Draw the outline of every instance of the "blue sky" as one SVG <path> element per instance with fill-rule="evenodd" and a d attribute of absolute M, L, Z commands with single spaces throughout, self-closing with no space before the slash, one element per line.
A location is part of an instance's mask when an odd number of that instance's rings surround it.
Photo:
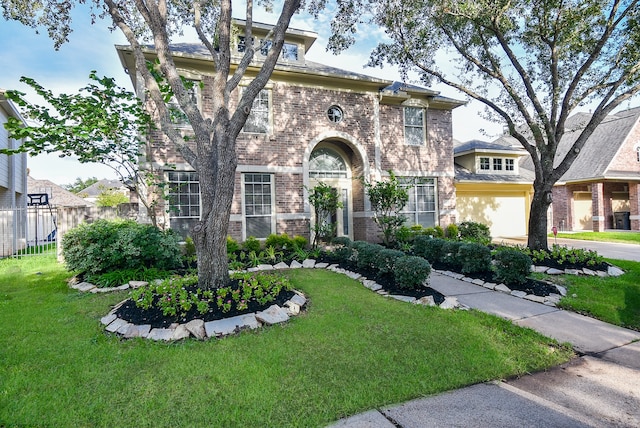
<path fill-rule="evenodd" d="M 84 13 L 76 13 L 73 25 L 74 31 L 59 51 L 55 51 L 46 31 L 36 34 L 34 30 L 16 22 L 0 20 L 0 38 L 3 46 L 0 50 L 0 89 L 16 89 L 27 93 L 30 101 L 38 103 L 43 101 L 30 93 L 27 86 L 19 82 L 20 76 L 28 76 L 55 93 L 74 93 L 89 82 L 88 76 L 91 70 L 96 70 L 98 75 L 114 77 L 120 85 L 132 91 L 130 79 L 124 72 L 114 48 L 114 44 L 127 44 L 120 32 L 109 32 L 107 22 L 101 21 L 94 25 L 90 25 L 90 18 L 85 7 Z M 361 34 L 356 45 L 337 57 L 325 50 L 330 24 L 330 12 L 317 20 L 305 14 L 295 15 L 291 27 L 318 32 L 319 38 L 308 53 L 307 58 L 314 61 L 361 73 L 388 79 L 401 80 L 396 68 L 388 67 L 381 69 L 362 68 L 367 61 L 370 50 L 384 35 L 378 30 L 369 30 Z M 30 157 L 28 164 L 33 178 L 48 179 L 58 184 L 72 183 L 76 177 L 116 178 L 114 174 L 108 167 L 96 164 L 82 164 L 70 158 L 60 158 L 54 154 Z M 500 126 L 485 122 L 478 115 L 478 104 L 471 103 L 454 110 L 454 138 L 464 141 L 475 138 L 488 139 L 480 132 L 482 128 L 494 133 L 499 132 Z M 276 22 L 274 16 L 264 12 L 256 12 L 254 20 L 269 23 Z M 445 87 L 436 87 L 443 95 L 463 100 L 463 95 Z"/>

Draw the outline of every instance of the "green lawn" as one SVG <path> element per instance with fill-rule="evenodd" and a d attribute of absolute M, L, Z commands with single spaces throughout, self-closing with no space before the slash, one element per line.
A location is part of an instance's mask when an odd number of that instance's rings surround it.
<path fill-rule="evenodd" d="M 606 260 L 626 271 L 623 276 L 605 278 L 564 275 L 561 280 L 564 285 L 568 287 L 567 296 L 561 300 L 560 306 L 566 309 L 592 316 L 606 322 L 640 331 L 640 263 L 636 262 L 619 260 Z"/>
<path fill-rule="evenodd" d="M 558 238 L 573 239 L 597 241 L 626 243 L 640 244 L 640 233 L 636 232 L 587 232 L 565 233 L 559 232 L 557 236 Z M 551 233 L 549 236 L 553 236 Z"/>
<path fill-rule="evenodd" d="M 500 379 L 542 369 L 568 360 L 573 352 L 530 330 L 520 328 L 507 321 L 475 311 L 452 311 L 417 306 L 383 298 L 342 275 L 323 270 L 295 270 L 288 273 L 295 287 L 305 292 L 310 300 L 308 312 L 281 326 L 270 327 L 220 340 L 158 343 L 140 339 L 126 341 L 105 333 L 98 320 L 127 294 L 83 294 L 68 288 L 64 280 L 68 275 L 52 258 L 0 260 L 0 426 L 150 427 L 203 426 L 219 427 L 319 426 L 362 411 L 492 379 Z"/>

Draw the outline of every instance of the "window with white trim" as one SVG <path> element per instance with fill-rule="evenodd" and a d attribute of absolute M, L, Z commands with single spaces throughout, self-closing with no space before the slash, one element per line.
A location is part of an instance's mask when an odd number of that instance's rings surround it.
<path fill-rule="evenodd" d="M 251 236 L 261 239 L 267 238 L 270 234 L 275 233 L 275 209 L 274 178 L 273 174 L 253 173 L 244 173 L 242 176 L 243 197 L 244 233 L 245 238 Z"/>
<path fill-rule="evenodd" d="M 243 128 L 243 132 L 248 133 L 268 134 L 270 130 L 270 93 L 271 91 L 267 89 L 262 89 L 254 100 L 251 111 Z"/>
<path fill-rule="evenodd" d="M 181 127 L 185 126 L 189 126 L 189 121 L 186 115 L 180 106 L 174 95 L 167 104 L 171 122 L 177 126 Z M 183 82 L 188 95 L 192 102 L 194 102 L 198 109 L 201 109 L 201 98 L 200 94 L 201 90 L 201 82 L 196 80 L 184 79 Z"/>
<path fill-rule="evenodd" d="M 504 168 L 502 168 L 503 164 L 502 165 L 503 159 L 501 158 L 494 158 L 493 161 L 493 170 L 496 171 L 500 171 Z"/>
<path fill-rule="evenodd" d="M 485 171 L 491 170 L 490 169 L 490 159 L 487 157 L 481 157 L 479 161 L 480 163 L 480 170 Z"/>
<path fill-rule="evenodd" d="M 423 108 L 415 107 L 404 107 L 404 124 L 405 144 L 413 146 L 419 146 L 424 145 L 426 133 L 425 130 L 425 111 Z"/>
<path fill-rule="evenodd" d="M 407 191 L 409 196 L 408 201 L 401 213 L 406 217 L 408 226 L 419 224 L 424 227 L 432 227 L 438 224 L 437 207 L 436 178 L 412 177 L 401 177 L 400 181 Z"/>
<path fill-rule="evenodd" d="M 347 178 L 347 166 L 342 156 L 333 150 L 322 147 L 314 150 L 310 156 L 309 167 L 309 178 Z"/>
<path fill-rule="evenodd" d="M 505 170 L 508 171 L 514 171 L 514 159 L 508 158 L 506 158 L 505 161 Z"/>
<path fill-rule="evenodd" d="M 168 171 L 167 174 L 168 191 L 167 195 L 169 208 L 168 212 L 170 221 L 170 227 L 185 237 L 189 234 L 190 229 L 200 218 L 200 194 L 198 173 L 193 171 Z"/>

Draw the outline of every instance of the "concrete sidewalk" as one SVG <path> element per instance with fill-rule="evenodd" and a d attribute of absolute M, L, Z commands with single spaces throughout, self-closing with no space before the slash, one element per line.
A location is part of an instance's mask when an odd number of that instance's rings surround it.
<path fill-rule="evenodd" d="M 455 296 L 464 305 L 511 320 L 518 325 L 531 328 L 561 342 L 569 342 L 581 356 L 559 367 L 506 382 L 499 381 L 476 385 L 397 405 L 373 410 L 341 420 L 330 426 L 354 428 L 377 427 L 385 428 L 460 427 L 640 427 L 640 333 L 612 325 L 587 317 L 491 290 L 433 272 L 430 286 L 446 296 Z"/>

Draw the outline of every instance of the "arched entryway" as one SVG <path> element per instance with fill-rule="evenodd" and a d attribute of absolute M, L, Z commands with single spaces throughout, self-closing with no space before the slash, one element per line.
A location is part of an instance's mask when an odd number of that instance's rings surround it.
<path fill-rule="evenodd" d="M 353 154 L 350 148 L 341 142 L 321 142 L 314 148 L 309 157 L 309 189 L 322 182 L 332 188 L 342 205 L 327 219 L 335 228 L 334 236 L 345 236 L 353 238 L 353 189 L 352 182 L 353 174 L 350 160 Z M 311 208 L 311 223 L 315 224 L 315 213 Z"/>

